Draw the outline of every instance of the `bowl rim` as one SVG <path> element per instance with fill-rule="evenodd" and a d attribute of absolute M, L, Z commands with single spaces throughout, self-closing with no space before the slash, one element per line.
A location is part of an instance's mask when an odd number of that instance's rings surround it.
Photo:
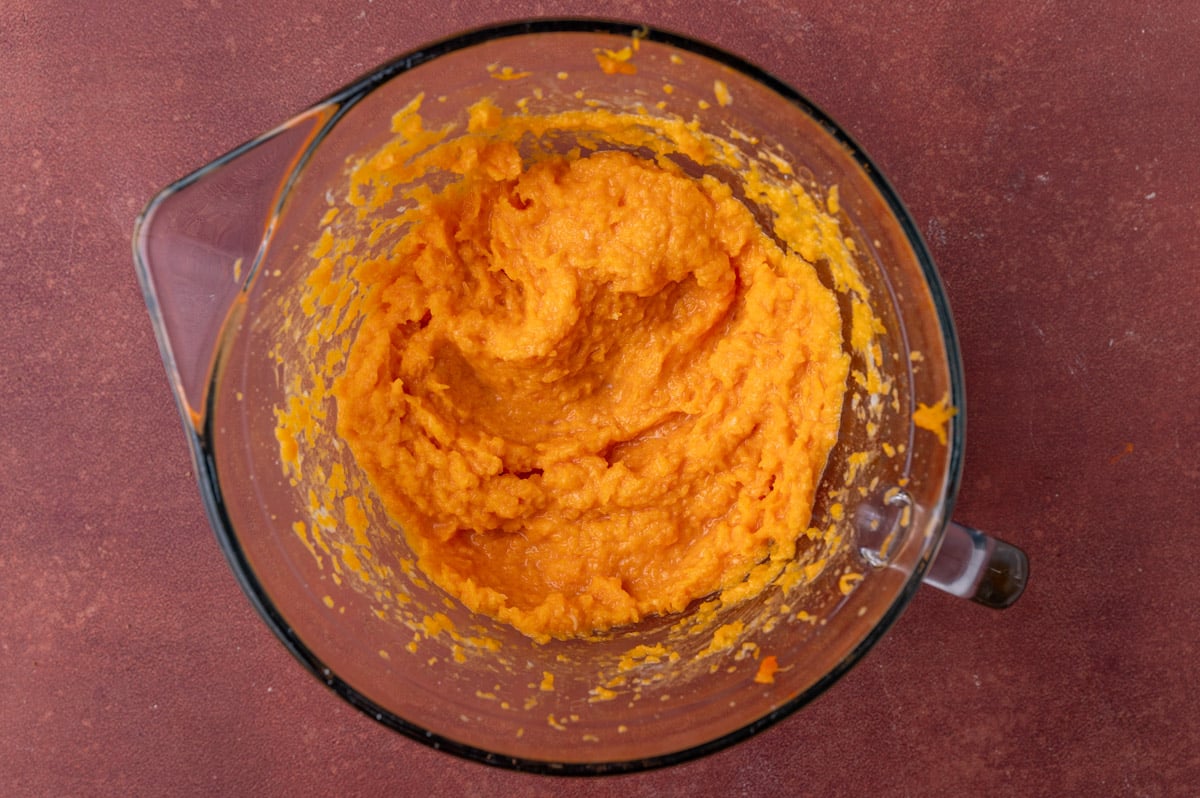
<path fill-rule="evenodd" d="M 208 518 L 225 556 L 239 584 L 258 614 L 290 653 L 337 696 L 382 725 L 430 747 L 473 761 L 514 771 L 550 775 L 585 776 L 627 774 L 672 766 L 712 754 L 758 734 L 812 701 L 847 673 L 890 629 L 920 587 L 923 575 L 938 550 L 945 523 L 951 516 L 961 476 L 965 436 L 965 391 L 960 351 L 944 286 L 917 226 L 886 178 L 847 132 L 809 99 L 765 70 L 732 53 L 687 35 L 640 23 L 603 18 L 557 16 L 481 26 L 439 39 L 381 64 L 293 117 L 298 118 L 325 106 L 334 112 L 306 150 L 311 153 L 341 116 L 366 96 L 398 75 L 458 50 L 500 39 L 551 33 L 590 33 L 632 37 L 673 47 L 708 59 L 743 74 L 798 108 L 838 142 L 868 176 L 911 246 L 931 296 L 947 357 L 950 405 L 959 409 L 949 424 L 948 455 L 943 499 L 933 516 L 933 540 L 888 609 L 866 635 L 834 668 L 805 690 L 764 715 L 714 739 L 678 751 L 641 758 L 592 762 L 562 762 L 500 754 L 437 734 L 389 711 L 340 678 L 293 630 L 257 578 L 238 539 L 221 493 L 214 448 L 214 386 L 221 376 L 227 339 L 219 341 L 203 402 L 201 426 L 185 416 L 185 425 Z M 166 188 L 161 196 L 190 183 L 253 146 L 253 140 Z M 292 175 L 299 173 L 307 159 L 301 157 Z"/>

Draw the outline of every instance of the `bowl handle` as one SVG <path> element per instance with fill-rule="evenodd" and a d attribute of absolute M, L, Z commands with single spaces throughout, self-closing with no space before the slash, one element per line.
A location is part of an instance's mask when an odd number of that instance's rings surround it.
<path fill-rule="evenodd" d="M 938 553 L 924 576 L 924 582 L 958 597 L 966 598 L 988 607 L 1002 609 L 1009 607 L 1020 597 L 1028 581 L 1029 569 L 1027 557 L 1021 549 L 951 520 L 947 525 Z"/>

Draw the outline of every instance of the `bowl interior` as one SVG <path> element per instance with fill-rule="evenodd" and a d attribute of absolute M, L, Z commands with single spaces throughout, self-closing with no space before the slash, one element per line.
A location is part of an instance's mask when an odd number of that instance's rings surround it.
<path fill-rule="evenodd" d="M 207 429 L 217 509 L 235 568 L 276 632 L 301 660 L 340 694 L 387 725 L 442 748 L 485 761 L 554 772 L 611 772 L 672 763 L 748 735 L 808 701 L 851 665 L 895 617 L 914 589 L 941 532 L 958 467 L 961 427 L 952 423 L 948 444 L 912 423 L 917 403 L 962 405 L 962 390 L 947 309 L 928 258 L 901 206 L 861 152 L 822 114 L 785 86 L 729 56 L 671 35 L 619 25 L 561 23 L 498 29 L 465 35 L 394 64 L 333 98 L 344 110 L 304 158 L 244 303 L 230 320 L 212 384 Z M 473 614 L 423 579 L 334 429 L 335 401 L 314 384 L 325 352 L 346 346 L 355 327 L 298 311 L 315 261 L 309 254 L 330 200 L 345 193 L 348 166 L 392 139 L 391 116 L 421 93 L 426 127 L 464 123 L 466 108 L 485 95 L 511 113 L 602 107 L 698 120 L 705 132 L 782 154 L 810 193 L 824 200 L 837 185 L 836 217 L 852 244 L 859 285 L 846 286 L 827 268 L 823 278 L 838 290 L 849 337 L 855 304 L 867 305 L 878 322 L 869 344 L 849 349 L 854 370 L 839 437 L 819 490 L 812 526 L 823 533 L 821 544 L 796 562 L 794 571 L 812 578 L 780 581 L 755 598 L 711 612 L 698 605 L 683 616 L 655 619 L 597 640 L 535 643 L 506 626 Z M 297 441 L 300 473 L 283 469 L 277 427 L 299 396 L 313 424 Z M 601 67 L 602 55 L 628 49 L 637 72 L 610 74 Z M 767 655 L 781 666 L 768 683 L 754 679 Z M 712 653 L 713 636 L 721 629 L 739 630 L 730 645 Z M 368 524 L 347 515 L 347 495 L 356 501 Z"/>

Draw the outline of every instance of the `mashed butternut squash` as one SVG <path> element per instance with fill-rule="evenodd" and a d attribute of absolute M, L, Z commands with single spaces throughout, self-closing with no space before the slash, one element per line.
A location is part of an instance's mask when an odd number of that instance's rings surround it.
<path fill-rule="evenodd" d="M 360 326 L 336 386 L 337 428 L 410 546 L 424 575 L 473 610 L 493 616 L 538 639 L 586 635 L 685 609 L 691 602 L 742 582 L 765 559 L 791 560 L 808 525 L 816 484 L 836 438 L 849 369 L 837 301 L 796 248 L 779 246 L 728 184 L 710 175 L 693 176 L 672 159 L 601 149 L 527 155 L 516 136 L 472 135 L 437 143 L 422 157 L 449 178 L 422 188 L 386 228 L 396 239 L 384 256 L 362 259 L 353 271 L 362 297 Z M 376 193 L 403 178 L 373 180 Z M 371 168 L 387 170 L 396 158 L 383 158 Z"/>

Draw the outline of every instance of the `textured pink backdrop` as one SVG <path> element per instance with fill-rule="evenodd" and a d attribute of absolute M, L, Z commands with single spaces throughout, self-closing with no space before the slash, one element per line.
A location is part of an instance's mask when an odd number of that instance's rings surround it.
<path fill-rule="evenodd" d="M 0 445 L 0 795 L 599 795 L 1086 795 L 1175 796 L 1200 790 L 1200 714 L 1196 583 L 1200 380 L 1200 238 L 1200 6 L 1179 2 L 787 2 L 440 3 L 135 0 L 118 4 L 5 1 L 0 17 Z M 177 416 L 131 265 L 129 237 L 135 214 L 158 188 L 282 120 L 384 59 L 459 29 L 523 15 L 598 14 L 635 19 L 704 38 L 749 58 L 805 92 L 850 130 L 894 182 L 940 263 L 959 327 L 968 381 L 969 447 L 957 518 L 1000 534 L 1029 551 L 1034 582 L 1015 609 L 998 614 L 925 590 L 866 661 L 810 707 L 743 745 L 678 768 L 609 781 L 549 780 L 457 761 L 391 733 L 341 703 L 296 664 L 249 609 L 208 530 Z"/>

